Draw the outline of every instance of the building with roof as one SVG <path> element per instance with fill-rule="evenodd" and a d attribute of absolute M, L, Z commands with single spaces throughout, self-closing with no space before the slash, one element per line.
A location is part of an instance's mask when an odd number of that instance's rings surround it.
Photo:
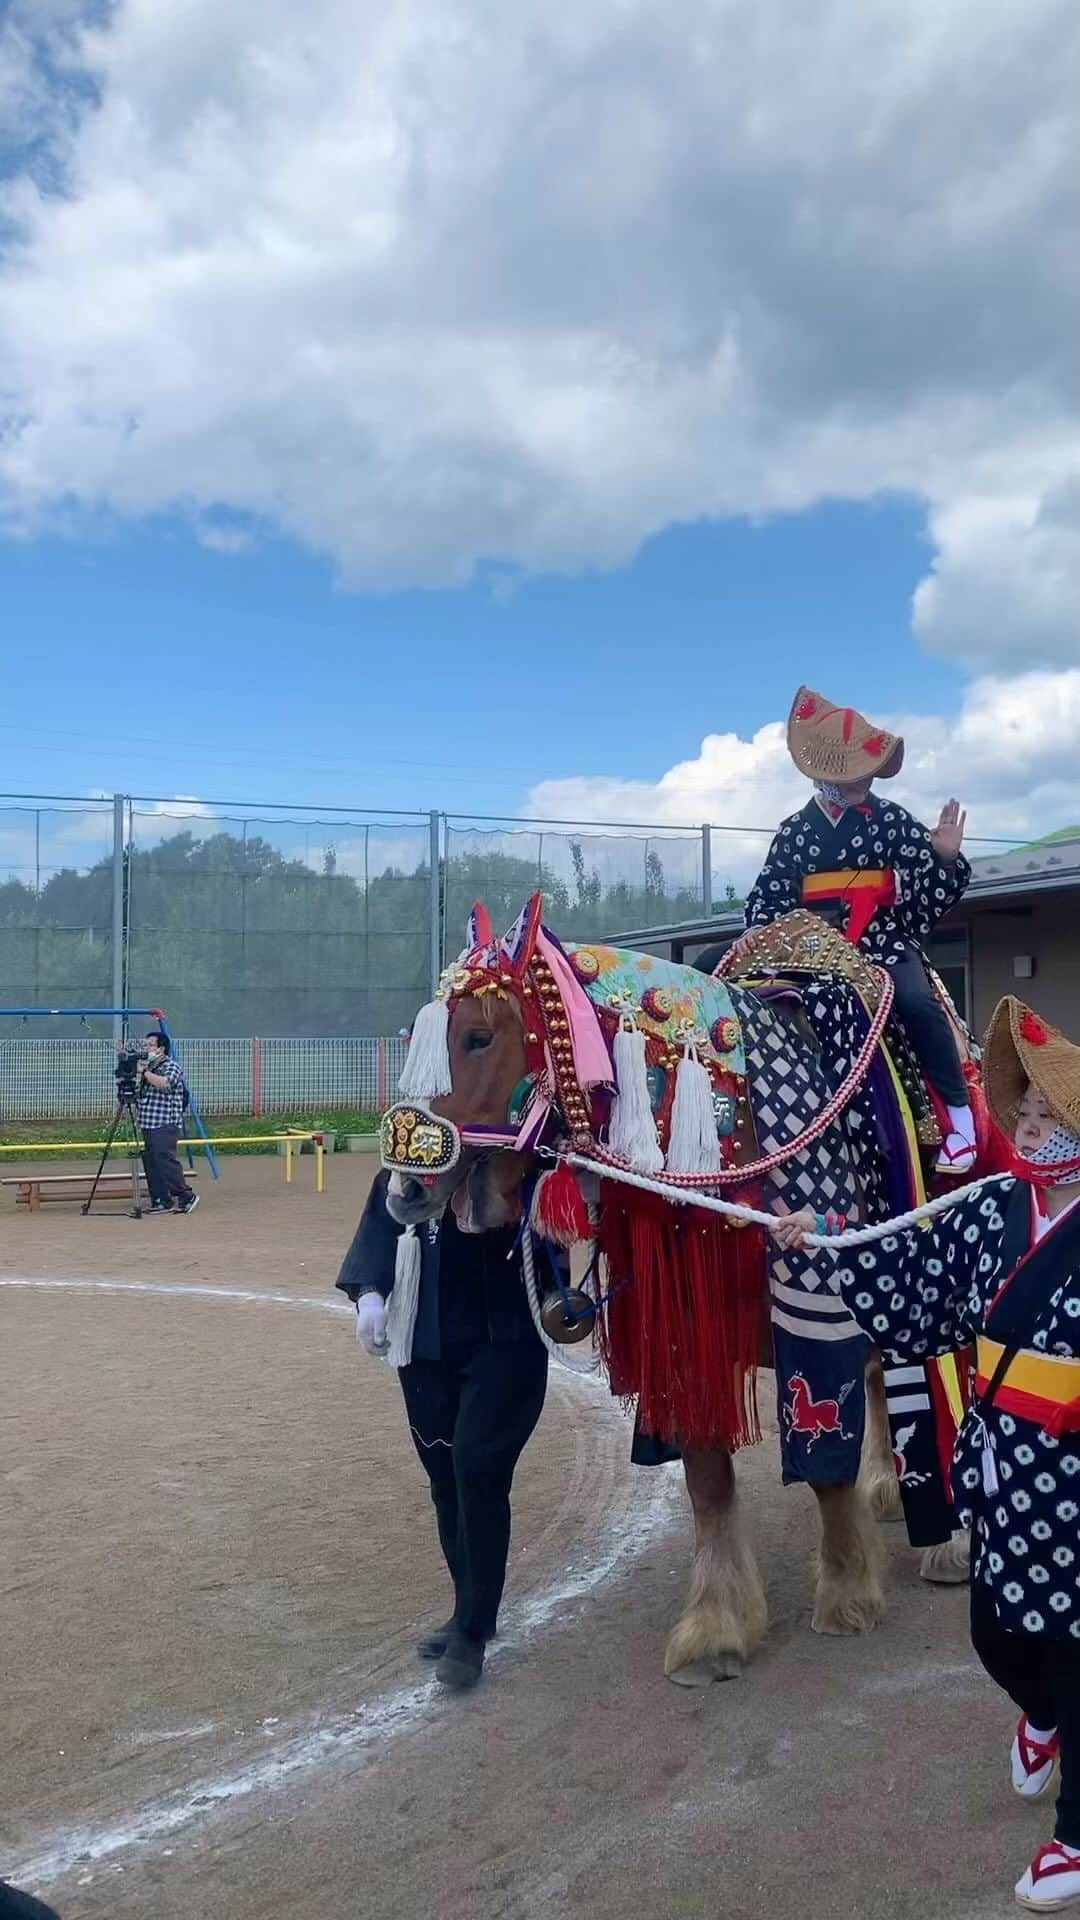
<path fill-rule="evenodd" d="M 1047 1020 L 1080 1037 L 1080 827 L 1072 827 L 1023 848 L 973 861 L 973 879 L 962 901 L 941 925 L 929 954 L 974 1033 L 982 1037 L 997 999 L 1011 991 L 1030 1002 Z M 742 909 L 725 909 L 700 919 L 666 926 L 631 930 L 617 937 L 618 944 L 693 963 L 711 948 L 729 946 L 742 930 Z"/>

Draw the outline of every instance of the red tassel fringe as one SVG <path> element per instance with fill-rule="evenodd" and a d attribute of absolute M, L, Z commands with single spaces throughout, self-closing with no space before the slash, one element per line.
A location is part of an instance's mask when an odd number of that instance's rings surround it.
<path fill-rule="evenodd" d="M 531 1221 L 534 1231 L 563 1249 L 569 1250 L 581 1242 L 592 1238 L 594 1233 L 587 1206 L 575 1173 L 566 1161 L 562 1159 L 555 1169 L 542 1175 L 534 1192 Z"/>
<path fill-rule="evenodd" d="M 624 1400 L 636 1399 L 641 1429 L 676 1444 L 736 1448 L 760 1440 L 756 1387 L 766 1276 L 763 1236 L 758 1227 L 732 1228 L 710 1213 L 637 1194 L 627 1200 L 625 1188 L 602 1182 L 599 1239 L 613 1296 L 598 1321 L 599 1341 L 614 1393 Z"/>

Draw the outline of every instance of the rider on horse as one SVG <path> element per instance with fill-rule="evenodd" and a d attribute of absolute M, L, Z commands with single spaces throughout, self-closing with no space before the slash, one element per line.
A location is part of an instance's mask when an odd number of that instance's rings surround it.
<path fill-rule="evenodd" d="M 937 1171 L 954 1175 L 970 1172 L 976 1160 L 975 1127 L 967 1088 L 950 1020 L 931 986 L 923 947 L 940 920 L 960 899 L 970 879 L 970 867 L 961 850 L 965 817 L 954 799 L 949 801 L 932 833 L 893 800 L 882 800 L 872 793 L 873 780 L 894 778 L 903 764 L 904 741 L 871 724 L 852 708 L 839 708 L 803 686 L 797 694 L 788 722 L 788 748 L 799 771 L 815 784 L 811 802 L 782 823 L 746 904 L 746 926 L 764 926 L 802 906 L 839 923 L 847 939 L 891 971 L 897 1012 L 946 1122 Z"/>

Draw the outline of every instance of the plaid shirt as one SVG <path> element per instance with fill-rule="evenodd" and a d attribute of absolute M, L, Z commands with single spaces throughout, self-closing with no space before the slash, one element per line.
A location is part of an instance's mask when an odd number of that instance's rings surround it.
<path fill-rule="evenodd" d="M 170 1058 L 150 1066 L 150 1071 L 166 1078 L 168 1085 L 164 1090 L 144 1085 L 138 1101 L 138 1120 L 144 1132 L 157 1128 L 181 1128 L 183 1121 L 183 1097 L 185 1084 L 182 1072 L 178 1064 Z"/>

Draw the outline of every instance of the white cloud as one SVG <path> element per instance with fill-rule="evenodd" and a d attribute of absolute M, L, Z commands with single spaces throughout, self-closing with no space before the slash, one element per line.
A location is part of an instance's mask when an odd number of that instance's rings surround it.
<path fill-rule="evenodd" d="M 351 583 L 462 581 L 481 560 L 566 569 L 622 563 L 648 534 L 682 518 L 801 508 L 823 497 L 905 491 L 928 501 L 939 558 L 916 611 L 927 645 L 988 664 L 1080 659 L 1069 599 L 1075 544 L 1053 513 L 1080 469 L 1070 389 L 1076 180 L 1071 79 L 1080 32 L 1075 0 L 830 0 L 587 1 L 561 11 L 546 0 L 403 0 L 395 8 L 360 0 L 122 0 L 82 47 L 102 101 L 70 135 L 71 89 L 53 90 L 52 170 L 67 178 L 63 196 L 16 176 L 0 203 L 18 233 L 0 279 L 0 366 L 9 426 L 0 439 L 0 516 L 34 526 L 64 501 L 132 516 L 180 507 L 196 520 L 224 504 L 335 556 Z M 37 126 L 41 76 L 8 91 Z M 22 42 L 34 13 L 19 0 Z"/>
<path fill-rule="evenodd" d="M 917 714 L 872 716 L 905 734 L 907 752 L 903 774 L 888 787 L 901 802 L 932 825 L 944 800 L 956 794 L 968 808 L 972 857 L 991 850 L 976 843 L 983 838 L 1020 841 L 1080 820 L 1080 670 L 1030 672 L 1013 679 L 983 678 L 970 685 L 959 714 L 947 719 Z M 654 783 L 590 776 L 543 782 L 530 793 L 524 811 L 539 818 L 570 820 L 603 819 L 688 825 L 703 821 L 741 830 L 713 834 L 713 864 L 717 876 L 741 886 L 754 875 L 772 829 L 784 815 L 804 803 L 809 790 L 788 757 L 782 720 L 759 729 L 749 741 L 732 734 L 706 736 L 697 756 L 672 768 Z"/>

